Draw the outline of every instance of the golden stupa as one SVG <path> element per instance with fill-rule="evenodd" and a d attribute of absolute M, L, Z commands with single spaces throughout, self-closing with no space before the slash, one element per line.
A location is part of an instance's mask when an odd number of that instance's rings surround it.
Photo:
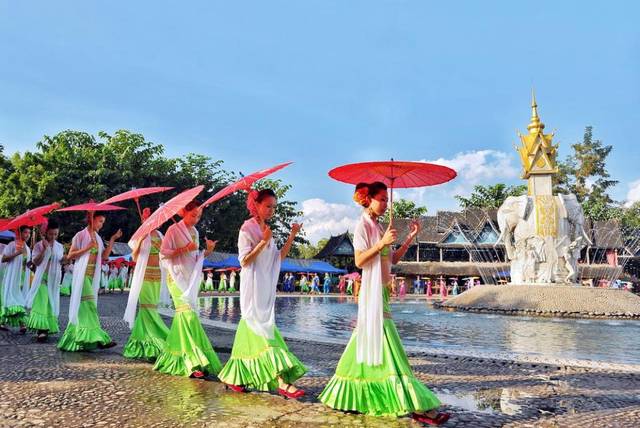
<path fill-rule="evenodd" d="M 545 126 L 540 119 L 538 115 L 535 94 L 532 93 L 532 112 L 531 121 L 527 128 L 529 133 L 525 135 L 518 133 L 521 143 L 517 150 L 520 156 L 523 167 L 522 179 L 528 179 L 533 175 L 540 175 L 544 174 L 551 175 L 558 173 L 558 169 L 556 161 L 557 149 L 558 147 L 551 142 L 555 134 L 545 134 L 543 131 Z"/>

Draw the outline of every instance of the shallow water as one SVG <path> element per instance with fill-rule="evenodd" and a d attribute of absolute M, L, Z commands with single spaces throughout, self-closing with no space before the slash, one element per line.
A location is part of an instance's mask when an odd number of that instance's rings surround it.
<path fill-rule="evenodd" d="M 640 364 L 640 321 L 583 320 L 524 317 L 453 312 L 437 310 L 424 301 L 409 298 L 403 301 L 393 301 L 391 305 L 394 320 L 405 345 L 419 347 L 468 352 L 478 351 L 496 353 L 504 352 L 558 359 L 581 359 L 615 363 Z M 281 331 L 311 337 L 348 339 L 355 324 L 358 308 L 350 297 L 309 296 L 299 297 L 278 296 L 276 300 L 276 322 Z M 238 297 L 201 297 L 200 302 L 200 312 L 202 317 L 233 324 L 240 320 L 240 303 Z"/>

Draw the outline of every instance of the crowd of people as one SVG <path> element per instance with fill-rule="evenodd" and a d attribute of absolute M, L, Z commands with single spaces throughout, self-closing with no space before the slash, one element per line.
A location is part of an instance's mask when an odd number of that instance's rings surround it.
<path fill-rule="evenodd" d="M 154 370 L 171 375 L 210 380 L 218 379 L 234 392 L 275 391 L 284 397 L 297 399 L 306 393 L 294 384 L 306 373 L 305 365 L 289 350 L 275 323 L 274 305 L 281 263 L 288 254 L 301 225 L 293 224 L 288 238 L 282 248 L 277 247 L 267 222 L 278 207 L 275 192 L 267 189 L 248 193 L 247 204 L 251 217 L 241 227 L 238 238 L 241 316 L 230 357 L 224 364 L 220 361 L 198 318 L 197 297 L 202 287 L 213 287 L 213 271 L 202 280 L 203 261 L 215 248 L 215 241 L 205 238 L 205 250 L 200 250 L 200 236 L 197 227 L 203 209 L 195 199 L 178 212 L 182 220 L 168 227 L 165 234 L 156 229 L 137 241 L 129 240 L 136 266 L 128 279 L 126 270 L 109 271 L 107 289 L 114 280 L 130 286 L 123 318 L 132 329 L 122 355 L 152 362 Z M 448 420 L 449 415 L 439 411 L 440 401 L 413 373 L 391 316 L 389 301 L 392 285 L 391 266 L 401 258 L 421 228 L 415 221 L 406 239 L 393 251 L 398 232 L 390 225 L 385 231 L 378 221 L 387 209 L 388 194 L 385 184 L 376 182 L 356 185 L 354 200 L 364 209 L 354 232 L 355 264 L 363 270 L 359 282 L 357 324 L 332 377 L 319 396 L 320 401 L 331 408 L 373 415 L 410 416 L 422 423 L 438 425 Z M 70 288 L 68 322 L 57 342 L 58 350 L 72 352 L 110 348 L 117 345 L 102 327 L 98 311 L 98 291 L 105 288 L 106 265 L 114 244 L 122 235 L 120 229 L 104 243 L 99 233 L 108 218 L 103 211 L 88 216 L 87 226 L 74 236 L 67 255 L 58 239 L 59 225 L 51 218 L 42 237 L 31 251 L 28 244 L 32 230 L 27 226 L 21 227 L 15 240 L 2 249 L 0 328 L 7 330 L 17 328 L 19 332 L 33 331 L 41 342 L 59 332 L 60 288 Z M 329 292 L 332 280 L 326 275 L 322 284 L 318 275 L 300 276 L 300 288 L 311 293 Z M 167 326 L 156 309 L 160 301 L 170 297 L 175 309 L 171 325 Z M 236 287 L 234 271 L 221 274 L 218 291 Z M 354 278 L 341 278 L 338 289 L 353 293 Z M 73 260 L 73 269 L 66 270 L 63 279 L 61 265 Z M 152 214 L 147 207 L 142 213 L 143 221 Z M 289 274 L 288 290 L 293 285 Z"/>

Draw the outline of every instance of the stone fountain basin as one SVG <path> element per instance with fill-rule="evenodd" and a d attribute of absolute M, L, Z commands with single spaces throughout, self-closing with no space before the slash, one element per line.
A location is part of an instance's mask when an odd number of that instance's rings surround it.
<path fill-rule="evenodd" d="M 525 285 L 509 284 L 507 285 L 482 285 L 474 287 L 457 296 L 434 305 L 443 309 L 506 314 L 554 317 L 591 318 L 640 319 L 640 297 L 624 290 L 585 287 L 577 285 Z"/>

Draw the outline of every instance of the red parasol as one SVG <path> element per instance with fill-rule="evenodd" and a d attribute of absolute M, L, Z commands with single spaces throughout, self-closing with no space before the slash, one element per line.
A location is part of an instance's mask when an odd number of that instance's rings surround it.
<path fill-rule="evenodd" d="M 246 190 L 248 191 L 255 182 L 271 174 L 292 164 L 292 162 L 289 162 L 280 164 L 270 168 L 255 172 L 247 176 L 243 177 L 237 181 L 227 186 L 212 196 L 206 201 L 204 202 L 203 207 L 205 207 L 239 190 Z"/>
<path fill-rule="evenodd" d="M 338 181 L 350 184 L 367 183 L 378 181 L 385 183 L 390 189 L 390 220 L 393 220 L 393 188 L 407 188 L 431 186 L 447 182 L 456 177 L 457 173 L 452 169 L 445 166 L 423 162 L 396 161 L 392 159 L 388 161 L 364 162 L 344 165 L 333 169 L 329 172 L 329 176 Z"/>
<path fill-rule="evenodd" d="M 359 280 L 361 277 L 359 273 L 357 272 L 353 272 L 342 276 L 345 278 L 348 279 Z"/>
<path fill-rule="evenodd" d="M 203 184 L 182 192 L 171 199 L 158 208 L 138 229 L 129 240 L 136 241 L 144 237 L 161 226 L 176 214 L 199 195 L 204 188 Z"/>
<path fill-rule="evenodd" d="M 95 201 L 90 201 L 90 202 L 82 204 L 72 206 L 57 210 L 60 211 L 86 211 L 90 212 L 103 211 L 124 210 L 125 208 L 119 206 L 93 202 Z"/>
<path fill-rule="evenodd" d="M 58 210 L 59 211 L 88 211 L 90 214 L 89 230 L 92 230 L 93 224 L 93 213 L 97 211 L 105 211 L 124 210 L 125 208 L 114 205 L 105 204 L 97 203 L 93 201 L 89 201 L 88 203 L 81 204 L 68 207 Z"/>
<path fill-rule="evenodd" d="M 0 231 L 3 231 L 8 230 L 5 226 L 10 223 L 13 219 L 9 218 L 5 219 L 0 219 Z"/>
<path fill-rule="evenodd" d="M 25 226 L 32 227 L 41 225 L 48 222 L 46 217 L 39 215 L 35 216 L 30 216 L 19 221 L 17 217 L 8 223 L 4 226 L 0 228 L 0 230 L 12 230 L 17 231 L 20 227 Z"/>
<path fill-rule="evenodd" d="M 61 205 L 58 203 L 54 203 L 34 208 L 29 210 L 13 219 L 4 226 L 5 229 L 10 230 L 15 230 L 24 225 L 29 226 L 37 226 L 47 221 L 43 216 L 58 208 Z"/>
<path fill-rule="evenodd" d="M 109 204 L 113 203 L 127 200 L 134 199 L 140 216 L 142 219 L 142 213 L 139 202 L 140 197 L 156 193 L 167 191 L 173 189 L 173 187 L 148 187 L 146 188 L 136 188 L 117 195 L 107 199 L 101 203 L 104 204 Z"/>

